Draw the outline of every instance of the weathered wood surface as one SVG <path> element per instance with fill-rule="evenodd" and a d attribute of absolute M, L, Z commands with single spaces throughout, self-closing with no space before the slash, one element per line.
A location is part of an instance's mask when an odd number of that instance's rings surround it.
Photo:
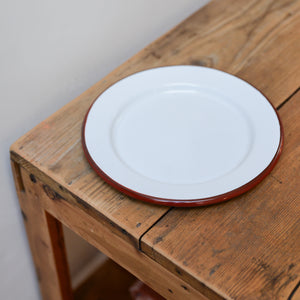
<path fill-rule="evenodd" d="M 32 174 L 33 178 L 48 186 L 49 197 L 60 197 L 66 200 L 64 209 L 70 209 L 75 223 L 75 217 L 81 218 L 79 211 L 85 216 L 89 216 L 87 224 L 96 224 L 108 232 L 116 237 L 115 243 L 130 243 L 137 249 L 139 240 L 148 229 L 167 212 L 168 208 L 142 203 L 129 198 L 115 191 L 102 181 L 91 169 L 84 157 L 81 145 L 81 128 L 84 117 L 91 103 L 99 94 L 116 81 L 132 73 L 149 68 L 167 65 L 188 64 L 208 66 L 234 74 L 244 79 L 261 90 L 277 108 L 299 87 L 300 77 L 300 1 L 276 0 L 218 0 L 211 3 L 143 50 L 67 105 L 18 140 L 11 148 L 11 159 Z M 297 187 L 287 190 L 280 182 L 289 178 L 288 186 L 292 185 L 296 177 L 295 164 L 288 165 L 296 156 L 287 150 L 293 138 L 286 131 L 286 143 L 280 163 L 267 179 L 251 192 L 227 203 L 212 207 L 195 209 L 174 209 L 142 239 L 143 250 L 154 259 L 161 263 L 178 276 L 183 278 L 200 291 L 206 291 L 208 297 L 215 297 L 204 287 L 204 283 L 218 293 L 230 297 L 248 292 L 246 287 L 239 289 L 238 281 L 246 283 L 254 271 L 257 276 L 257 286 L 270 280 L 281 296 L 296 284 L 293 276 L 286 279 L 269 265 L 264 264 L 264 256 L 258 261 L 246 261 L 251 248 L 256 258 L 256 248 L 262 249 L 267 241 L 271 241 L 270 248 L 281 249 L 285 245 L 273 243 L 273 234 L 281 232 L 277 240 L 287 245 L 297 244 L 296 235 L 283 235 L 284 230 L 296 230 L 291 224 L 291 228 L 286 229 L 280 221 L 284 217 L 289 218 L 292 210 L 291 202 Z M 249 263 L 250 271 L 243 274 L 247 277 L 230 274 L 216 279 L 217 274 L 221 274 L 226 266 L 208 265 L 203 270 L 199 259 L 209 258 L 207 252 L 196 258 L 201 248 L 194 235 L 195 225 L 200 226 L 212 240 L 217 236 L 218 230 L 226 230 L 226 222 L 234 221 L 233 208 L 239 211 L 236 221 L 237 228 L 232 237 L 225 240 L 227 247 L 230 240 L 240 250 L 239 255 L 228 256 L 216 239 L 216 251 L 214 257 L 226 257 L 230 266 L 244 261 Z M 262 236 L 257 245 L 253 245 L 248 249 L 245 244 L 237 244 L 240 237 L 260 235 L 256 232 L 240 230 L 258 222 L 256 227 L 268 227 L 270 215 L 266 214 L 266 219 L 254 215 L 250 218 L 250 209 L 253 213 L 261 211 L 259 204 L 265 205 L 264 209 L 279 214 L 281 219 L 273 217 L 277 225 L 270 228 L 267 236 Z M 176 233 L 179 224 L 194 224 L 184 237 L 190 237 L 190 254 L 186 257 L 196 265 L 184 265 L 184 258 L 178 254 L 187 255 L 186 251 L 175 253 L 180 244 L 182 234 Z M 293 105 L 288 103 L 283 106 L 281 113 L 284 117 L 284 128 L 290 122 L 286 110 Z M 290 199 L 284 211 L 279 210 L 278 201 L 286 197 Z M 162 223 L 174 220 L 163 240 L 159 241 L 165 229 Z M 212 222 L 210 215 L 219 216 L 224 224 Z M 293 273 L 298 267 L 297 262 L 291 262 L 289 265 Z M 271 195 L 277 202 L 261 201 Z M 286 262 L 290 260 L 290 250 L 283 248 L 287 251 Z M 281 172 L 282 179 L 278 179 L 275 172 Z M 23 184 L 17 173 L 16 179 L 19 184 Z M 156 284 L 162 289 L 160 281 L 155 278 Z M 199 222 L 199 218 L 207 221 L 206 225 Z M 87 233 L 82 233 L 84 238 L 90 238 Z M 197 233 L 201 241 L 203 232 Z M 134 264 L 133 253 L 130 263 Z M 181 244 L 185 250 L 188 244 Z M 141 255 L 136 252 L 137 261 Z M 229 287 L 235 278 L 237 282 Z M 214 227 L 214 234 L 209 232 Z M 96 246 L 102 247 L 97 241 Z M 112 243 L 105 246 L 113 247 Z M 292 110 L 291 115 L 296 116 Z"/>
<path fill-rule="evenodd" d="M 28 240 L 30 245 L 31 251 L 35 265 L 38 281 L 43 299 L 47 300 L 72 300 L 73 296 L 71 288 L 69 270 L 66 255 L 62 228 L 61 223 L 46 212 L 40 204 L 38 198 L 33 196 L 29 191 L 25 190 L 25 186 L 21 170 L 18 164 L 12 161 L 12 168 L 24 223 L 26 228 Z"/>
<path fill-rule="evenodd" d="M 189 64 L 211 67 L 234 74 L 260 89 L 271 101 L 276 107 L 294 91 L 299 87 L 300 71 L 299 67 L 300 61 L 300 44 L 299 40 L 300 30 L 300 0 L 264 0 L 260 1 L 252 0 L 217 0 L 210 3 L 165 35 L 147 47 L 115 71 L 117 76 L 127 75 L 138 70 L 166 65 Z"/>
<path fill-rule="evenodd" d="M 158 66 L 180 64 L 188 64 L 205 65 L 236 74 L 261 89 L 276 106 L 282 103 L 298 86 L 300 71 L 300 47 L 299 38 L 300 22 L 299 13 L 300 1 L 249 1 L 219 0 L 211 3 L 161 38 L 150 45 L 73 101 L 36 127 L 20 139 L 11 147 L 12 158 L 26 168 L 36 176 L 45 180 L 57 191 L 60 186 L 65 196 L 75 205 L 79 205 L 110 225 L 113 230 L 117 231 L 126 238 L 131 239 L 137 246 L 137 241 L 148 228 L 167 211 L 167 208 L 144 204 L 117 193 L 100 179 L 91 169 L 84 157 L 81 145 L 81 128 L 84 116 L 95 97 L 116 81 L 136 71 Z"/>
<path fill-rule="evenodd" d="M 26 195 L 40 210 L 45 211 L 59 221 L 64 224 L 81 237 L 94 246 L 111 259 L 148 285 L 163 296 L 169 299 L 185 299 L 206 300 L 205 295 L 214 295 L 213 292 L 204 290 L 204 294 L 202 294 L 180 278 L 178 278 L 159 264 L 141 252 L 129 241 L 124 239 L 115 232 L 112 232 L 108 226 L 102 223 L 81 208 L 71 204 L 64 198 L 43 182 L 36 178 L 33 179 L 32 175 L 26 170 L 21 167 L 21 177 L 23 181 Z M 39 249 L 39 252 L 34 255 L 37 263 L 40 258 L 45 259 L 43 249 Z M 30 234 L 36 231 L 35 224 L 27 224 Z M 41 273 L 47 276 L 52 273 L 45 267 Z M 44 239 L 44 233 L 36 234 L 36 240 Z M 45 224 L 40 224 L 41 231 L 45 231 Z M 55 286 L 51 285 L 51 291 L 53 296 Z M 46 299 L 62 299 L 55 297 Z M 58 284 L 55 288 L 58 289 Z"/>
<path fill-rule="evenodd" d="M 141 243 L 142 250 L 155 260 L 177 275 L 196 287 L 201 282 L 227 299 L 287 299 L 300 280 L 300 129 L 300 91 L 279 110 L 285 132 L 285 144 L 283 153 L 277 165 L 269 176 L 253 190 L 228 202 L 206 208 L 182 209 L 174 208 L 143 237 Z"/>

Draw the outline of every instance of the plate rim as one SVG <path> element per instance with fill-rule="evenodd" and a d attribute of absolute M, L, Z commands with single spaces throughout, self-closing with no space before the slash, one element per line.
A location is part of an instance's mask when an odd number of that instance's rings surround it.
<path fill-rule="evenodd" d="M 145 202 L 167 206 L 186 207 L 204 206 L 224 202 L 245 193 L 257 185 L 272 171 L 279 159 L 282 152 L 284 139 L 283 128 L 282 122 L 277 110 L 266 95 L 247 81 L 229 73 L 213 68 L 208 68 L 237 78 L 247 83 L 255 89 L 259 91 L 269 103 L 274 111 L 279 122 L 280 136 L 279 144 L 276 152 L 268 166 L 255 177 L 251 180 L 243 185 L 228 192 L 210 197 L 195 199 L 181 199 L 161 198 L 141 193 L 127 187 L 119 183 L 106 174 L 96 163 L 91 156 L 87 148 L 85 136 L 85 129 L 89 113 L 95 103 L 104 92 L 118 82 L 130 76 L 149 70 L 158 69 L 166 67 L 179 67 L 183 66 L 187 67 L 191 65 L 174 65 L 172 66 L 162 66 L 154 68 L 145 69 L 126 76 L 116 81 L 110 85 L 93 100 L 84 118 L 81 133 L 81 139 L 83 151 L 86 158 L 92 168 L 104 181 L 117 190 L 127 195 L 128 196 Z"/>

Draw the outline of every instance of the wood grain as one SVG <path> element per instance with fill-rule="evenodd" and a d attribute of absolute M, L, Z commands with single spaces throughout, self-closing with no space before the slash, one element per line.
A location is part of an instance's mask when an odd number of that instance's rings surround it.
<path fill-rule="evenodd" d="M 299 40 L 300 30 L 300 1 L 296 0 L 265 0 L 261 1 L 253 0 L 248 1 L 244 0 L 219 0 L 211 2 L 175 28 L 150 45 L 116 70 L 118 76 L 127 75 L 143 69 L 167 65 L 189 64 L 210 67 L 225 71 L 238 76 L 261 90 L 271 101 L 277 107 L 299 87 L 300 75 L 299 62 L 300 44 Z"/>
<path fill-rule="evenodd" d="M 68 300 L 73 298 L 70 281 L 69 271 L 65 248 L 61 223 L 45 212 L 39 204 L 38 198 L 32 198 L 25 189 L 25 187 L 19 167 L 15 162 L 12 162 L 12 167 L 14 176 L 22 214 L 36 270 L 38 280 L 43 299 L 47 300 L 60 299 Z"/>
<path fill-rule="evenodd" d="M 247 1 L 221 0 L 212 2 L 171 31 L 147 47 L 73 101 L 36 127 L 16 142 L 11 148 L 12 158 L 39 178 L 46 178 L 52 187 L 58 192 L 57 185 L 63 189 L 66 198 L 104 220 L 108 220 L 112 230 L 118 231 L 136 244 L 141 235 L 169 209 L 167 208 L 143 204 L 117 193 L 100 179 L 91 169 L 84 157 L 81 145 L 81 128 L 84 116 L 93 100 L 111 84 L 128 75 L 141 70 L 164 65 L 185 64 L 205 65 L 236 74 L 262 90 L 274 105 L 279 106 L 298 86 L 300 76 L 299 35 L 300 22 L 299 15 L 300 1 Z M 74 195 L 81 201 L 73 201 Z"/>
<path fill-rule="evenodd" d="M 58 194 L 43 182 L 36 178 L 32 181 L 32 176 L 25 169 L 21 168 L 21 174 L 26 191 L 26 195 L 30 195 L 31 202 L 39 202 L 38 206 L 49 214 L 50 214 L 77 234 L 125 269 L 166 298 L 171 299 L 188 299 L 207 300 L 206 295 L 214 295 L 214 292 L 209 291 L 204 294 L 192 287 L 184 281 L 165 269 L 146 255 L 141 252 L 129 241 L 121 237 L 116 233 L 112 232 L 109 227 L 102 223 L 92 216 L 78 207 L 71 204 L 60 195 Z M 34 227 L 32 224 L 29 229 L 29 233 L 34 232 Z M 43 258 L 43 252 L 40 250 L 37 256 Z M 43 232 L 40 237 L 38 234 L 38 239 L 43 237 Z M 47 269 L 42 271 L 47 273 Z M 55 300 L 61 298 L 51 298 Z"/>
<path fill-rule="evenodd" d="M 227 299 L 287 299 L 291 292 L 299 281 L 300 277 L 300 177 L 300 91 L 279 110 L 285 132 L 285 147 L 278 164 L 268 177 L 253 190 L 226 203 L 204 208 L 186 209 L 173 209 L 142 238 L 141 244 L 142 250 L 173 273 L 178 275 L 195 287 L 201 282 Z"/>
<path fill-rule="evenodd" d="M 62 240 L 58 222 L 50 217 L 55 217 L 164 296 L 171 299 L 220 299 L 220 296 L 234 299 L 285 299 L 299 281 L 299 239 L 299 183 L 299 122 L 299 93 L 287 102 L 279 111 L 283 119 L 286 141 L 280 163 L 267 178 L 254 190 L 230 202 L 207 208 L 185 209 L 171 209 L 147 204 L 131 199 L 117 192 L 105 183 L 94 173 L 84 157 L 81 145 L 81 128 L 84 117 L 93 100 L 109 86 L 127 75 L 149 68 L 168 65 L 189 64 L 211 67 L 237 75 L 261 90 L 277 108 L 299 88 L 300 76 L 300 17 L 300 0 L 215 0 L 137 54 L 81 95 L 18 140 L 11 148 L 14 174 L 21 205 L 28 220 L 27 225 L 28 235 L 36 265 L 45 276 L 50 278 L 47 284 L 41 283 L 42 292 L 52 299 L 61 299 L 62 291 L 56 288 L 66 279 L 58 277 L 56 260 L 63 258 L 63 252 L 51 250 L 52 245 L 58 245 Z M 45 250 L 45 256 L 37 241 L 42 241 L 50 250 Z M 144 254 L 137 251 L 141 237 Z M 70 294 L 66 283 L 66 294 Z"/>
<path fill-rule="evenodd" d="M 53 188 L 57 193 L 61 194 L 71 203 L 88 212 L 95 217 L 101 222 L 105 222 L 110 227 L 112 231 L 116 232 L 125 239 L 130 240 L 137 248 L 139 238 L 156 220 L 168 210 L 168 208 L 151 205 L 145 205 L 138 201 L 131 199 L 116 191 L 103 181 L 97 175 L 91 168 L 84 156 L 81 144 L 81 128 L 83 119 L 90 103 L 100 91 L 92 89 L 81 96 L 74 102 L 52 116 L 23 137 L 11 147 L 11 158 L 25 168 L 37 178 L 42 179 L 45 183 Z"/>
<path fill-rule="evenodd" d="M 22 157 L 11 151 L 11 157 L 13 161 L 18 163 L 31 174 L 34 178 L 44 181 L 45 189 L 53 190 L 51 197 L 62 197 L 72 205 L 78 207 L 95 218 L 101 223 L 106 225 L 111 231 L 117 234 L 124 239 L 132 243 L 137 249 L 139 246 L 139 238 L 154 222 L 169 209 L 166 207 L 160 207 L 149 204 L 145 204 L 129 198 L 122 194 L 117 192 L 112 188 L 101 180 L 92 170 L 89 170 L 89 175 L 90 181 L 83 181 L 82 189 L 86 189 L 87 194 L 83 194 L 82 190 L 79 191 L 75 189 L 66 188 L 38 168 L 22 158 Z M 92 201 L 88 201 L 89 194 L 93 194 Z M 72 174 L 72 168 L 68 171 Z M 84 160 L 83 156 L 81 159 Z M 89 165 L 87 168 L 90 169 Z M 93 189 L 93 184 L 95 189 Z"/>

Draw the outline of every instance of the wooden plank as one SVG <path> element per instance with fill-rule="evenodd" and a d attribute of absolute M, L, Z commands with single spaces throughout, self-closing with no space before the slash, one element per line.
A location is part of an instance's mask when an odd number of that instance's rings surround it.
<path fill-rule="evenodd" d="M 299 281 L 300 277 L 300 146 L 300 124 L 299 120 L 300 110 L 300 91 L 279 110 L 285 133 L 285 143 L 282 155 L 276 167 L 266 179 L 255 188 L 247 193 L 225 203 L 209 207 L 190 209 L 173 209 L 148 232 L 141 240 L 141 246 L 142 250 L 173 273 L 178 275 L 195 287 L 201 282 L 225 298 L 232 299 L 287 299 L 291 292 Z"/>
<path fill-rule="evenodd" d="M 12 160 L 21 164 L 23 168 L 29 172 L 33 178 L 43 180 L 45 191 L 49 191 L 50 196 L 54 198 L 63 198 L 71 204 L 85 211 L 99 222 L 106 225 L 110 230 L 131 243 L 137 248 L 139 248 L 139 237 L 162 215 L 169 209 L 166 207 L 161 207 L 149 204 L 145 204 L 129 198 L 117 192 L 104 182 L 88 167 L 90 174 L 90 181 L 84 181 L 82 188 L 86 189 L 87 194 L 83 194 L 82 192 L 72 188 L 66 188 L 45 173 L 12 151 L 11 156 Z M 90 194 L 93 194 L 92 201 L 88 198 Z M 68 172 L 72 173 L 71 168 Z M 91 186 L 91 190 L 87 189 Z M 94 184 L 95 189 L 92 188 Z"/>
<path fill-rule="evenodd" d="M 70 282 L 69 272 L 65 249 L 61 223 L 45 212 L 38 202 L 38 198 L 29 199 L 25 186 L 22 180 L 22 177 L 19 166 L 14 162 L 12 162 L 12 167 L 23 218 L 35 266 L 40 288 L 44 300 L 61 299 L 73 299 Z"/>
<path fill-rule="evenodd" d="M 88 91 L 62 110 L 58 112 L 24 136 L 11 147 L 11 159 L 22 165 L 26 169 L 34 176 L 41 179 L 48 185 L 58 193 L 62 195 L 71 203 L 87 211 L 92 215 L 97 216 L 99 221 L 104 222 L 110 227 L 112 231 L 118 232 L 123 238 L 131 241 L 137 248 L 139 238 L 154 222 L 169 209 L 166 207 L 161 207 L 149 204 L 145 204 L 130 198 L 116 191 L 101 180 L 91 168 L 84 156 L 81 144 L 81 128 L 83 119 L 90 103 L 99 92 L 96 88 Z"/>
<path fill-rule="evenodd" d="M 134 245 L 110 230 L 108 226 L 104 225 L 95 218 L 80 208 L 71 204 L 63 198 L 57 195 L 56 192 L 49 187 L 45 190 L 45 184 L 37 178 L 32 182 L 32 175 L 22 168 L 21 172 L 26 192 L 30 197 L 31 201 L 38 201 L 38 205 L 44 209 L 50 214 L 98 249 L 132 274 L 166 298 L 171 299 L 190 299 L 205 300 L 207 297 L 184 281 L 165 269 L 146 255 L 136 249 Z M 38 257 L 43 257 L 44 253 L 41 251 L 35 255 Z M 215 296 L 212 291 L 208 295 Z M 212 299 L 221 299 L 217 297 Z M 55 300 L 60 298 L 51 298 Z"/>
<path fill-rule="evenodd" d="M 83 155 L 80 142 L 80 134 L 82 121 L 89 106 L 95 97 L 111 84 L 125 76 L 140 70 L 157 66 L 179 64 L 188 64 L 205 65 L 236 74 L 262 90 L 277 107 L 298 87 L 300 69 L 299 68 L 299 1 L 239 1 L 235 0 L 224 1 L 220 0 L 213 2 L 135 56 L 82 95 L 32 130 L 12 146 L 12 158 L 33 174 L 34 178 L 42 179 L 54 198 L 59 195 L 71 203 L 70 210 L 79 208 L 90 215 L 92 219 L 105 225 L 107 229 L 119 236 L 123 241 L 131 241 L 137 248 L 138 240 L 147 229 L 166 212 L 166 208 L 140 203 L 117 193 L 97 177 L 86 162 Z M 194 209 L 195 215 L 202 209 Z M 194 282 L 198 289 L 202 289 Z"/>
<path fill-rule="evenodd" d="M 81 145 L 81 128 L 84 116 L 95 97 L 116 81 L 132 73 L 145 69 L 164 65 L 185 64 L 205 65 L 237 74 L 262 90 L 269 97 L 273 104 L 278 105 L 296 89 L 300 76 L 300 63 L 298 35 L 300 26 L 299 11 L 300 1 L 254 1 L 221 0 L 214 1 L 158 40 L 153 43 L 88 90 L 17 141 L 11 148 L 12 158 L 38 178 L 46 178 L 51 187 L 58 193 L 60 187 L 66 199 L 70 199 L 73 204 L 89 210 L 93 214 L 108 221 L 112 230 L 118 231 L 137 245 L 139 237 L 169 209 L 141 203 L 119 194 L 102 181 L 91 169 L 84 157 Z M 74 194 L 78 201 L 74 201 Z"/>
<path fill-rule="evenodd" d="M 225 71 L 238 76 L 261 90 L 277 108 L 289 95 L 299 87 L 300 71 L 298 67 L 300 63 L 300 44 L 299 40 L 300 30 L 300 0 L 264 0 L 260 1 L 252 0 L 215 0 L 205 6 L 185 21 L 150 45 L 112 73 L 120 76 L 127 75 L 143 69 L 167 65 L 190 64 L 210 67 Z"/>

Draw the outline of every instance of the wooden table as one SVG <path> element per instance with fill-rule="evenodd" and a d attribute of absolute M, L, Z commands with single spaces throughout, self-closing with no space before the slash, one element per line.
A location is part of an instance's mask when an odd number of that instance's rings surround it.
<path fill-rule="evenodd" d="M 40 124 L 11 146 L 11 158 L 16 186 L 43 297 L 47 299 L 71 299 L 72 295 L 62 233 L 61 222 L 165 297 L 175 299 L 300 299 L 300 187 L 299 180 L 300 136 L 300 1 L 270 0 L 221 0 L 212 2 L 162 37 L 158 39 L 77 98 Z M 131 199 L 116 191 L 101 180 L 91 168 L 84 157 L 81 142 L 81 128 L 84 117 L 93 100 L 111 84 L 132 73 L 152 67 L 179 64 L 189 64 L 211 67 L 231 73 L 247 81 L 262 91 L 278 110 L 283 123 L 285 138 L 283 152 L 276 167 L 265 180 L 249 192 L 230 201 L 214 206 L 187 209 L 156 206 Z"/>

